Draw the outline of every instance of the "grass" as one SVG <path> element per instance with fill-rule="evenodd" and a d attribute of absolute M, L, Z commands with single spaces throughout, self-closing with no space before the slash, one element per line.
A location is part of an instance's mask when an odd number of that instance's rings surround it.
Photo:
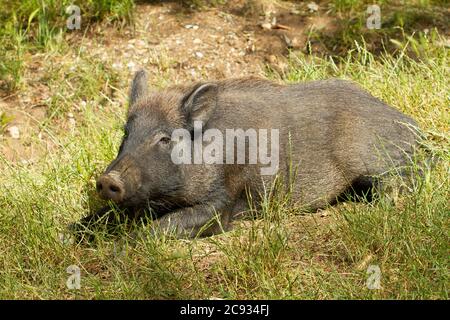
<path fill-rule="evenodd" d="M 0 50 L 0 87 L 8 92 L 14 91 L 20 88 L 22 84 L 22 76 L 24 68 L 24 57 L 26 46 L 23 32 L 16 30 L 12 23 L 7 23 L 4 28 L 0 32 L 0 39 L 1 43 Z"/>
<path fill-rule="evenodd" d="M 448 35 L 449 30 L 447 20 L 448 2 L 439 0 L 426 0 L 398 1 L 394 0 L 372 1 L 340 0 L 332 0 L 323 4 L 324 7 L 328 7 L 331 15 L 336 18 L 336 26 L 332 33 L 327 30 L 319 32 L 312 31 L 309 37 L 311 42 L 320 44 L 321 51 L 329 55 L 343 55 L 354 46 L 354 39 L 360 41 L 363 37 L 370 52 L 379 53 L 385 50 L 395 54 L 400 51 L 397 45 L 399 41 L 405 43 L 413 33 L 420 38 L 434 31 Z M 366 23 L 369 16 L 367 12 L 368 6 L 375 4 L 380 7 L 380 15 L 381 29 L 368 29 Z"/>
<path fill-rule="evenodd" d="M 5 129 L 8 125 L 14 118 L 15 117 L 10 116 L 5 112 L 2 111 L 0 114 L 0 133 L 3 133 Z"/>
<path fill-rule="evenodd" d="M 450 207 L 448 201 L 450 190 L 449 175 L 450 145 L 448 128 L 450 121 L 448 110 L 449 97 L 448 50 L 440 44 L 441 39 L 437 35 L 425 37 L 420 41 L 415 38 L 400 44 L 398 54 L 376 56 L 369 52 L 364 43 L 356 43 L 348 54 L 340 58 L 323 58 L 300 54 L 291 54 L 289 71 L 281 75 L 268 70 L 268 77 L 287 83 L 337 77 L 352 79 L 378 97 L 416 119 L 426 135 L 425 145 L 435 161 L 422 175 L 416 174 L 410 191 L 391 202 L 391 193 L 380 193 L 376 202 L 346 202 L 315 214 L 304 214 L 289 201 L 289 195 L 279 191 L 276 184 L 266 195 L 261 209 L 254 218 L 238 221 L 232 231 L 217 236 L 189 241 L 166 238 L 153 238 L 141 240 L 134 246 L 99 233 L 94 245 L 78 245 L 60 240 L 67 225 L 102 205 L 95 194 L 95 178 L 115 156 L 122 133 L 121 125 L 125 116 L 127 85 L 118 73 L 88 53 L 69 46 L 62 47 L 62 52 L 49 49 L 43 63 L 43 81 L 51 87 L 52 97 L 47 103 L 48 115 L 39 125 L 41 135 L 51 142 L 49 147 L 36 135 L 31 137 L 31 143 L 40 151 L 35 163 L 12 162 L 0 154 L 0 298 L 5 299 L 172 299 L 176 298 L 275 299 L 448 299 L 449 267 L 448 252 Z M 69 290 L 65 284 L 70 275 L 66 270 L 73 264 L 81 269 L 81 289 Z M 368 268 L 373 264 L 381 269 L 381 289 L 375 290 L 367 289 Z M 68 112 L 75 113 L 76 125 L 69 130 L 63 115 Z M 59 59 L 65 55 L 77 57 L 69 61 Z M 170 73 L 162 68 L 160 78 L 166 77 Z M 421 55 L 408 56 L 412 49 Z M 129 231 L 124 228 L 122 240 Z"/>
<path fill-rule="evenodd" d="M 28 0 L 22 1 L 4 0 L 0 6 L 0 25 L 2 25 L 0 32 L 0 87 L 11 93 L 21 89 L 25 61 L 25 52 L 50 51 L 61 46 L 63 35 L 72 32 L 65 26 L 70 15 L 65 10 L 71 5 L 76 5 L 80 8 L 81 22 L 80 26 L 83 32 L 87 31 L 92 24 L 102 21 L 108 24 L 114 24 L 120 26 L 133 25 L 134 0 L 98 0 L 80 1 Z"/>

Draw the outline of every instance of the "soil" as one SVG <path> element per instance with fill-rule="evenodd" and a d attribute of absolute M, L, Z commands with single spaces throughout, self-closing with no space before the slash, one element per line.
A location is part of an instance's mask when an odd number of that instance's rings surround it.
<path fill-rule="evenodd" d="M 263 6 L 251 6 L 249 1 L 229 1 L 227 5 L 193 10 L 183 7 L 177 2 L 149 3 L 138 3 L 135 12 L 135 26 L 120 29 L 103 23 L 90 27 L 87 32 L 73 31 L 64 35 L 69 45 L 99 59 L 119 72 L 123 86 L 118 89 L 128 92 L 127 86 L 134 72 L 140 68 L 145 68 L 150 73 L 150 84 L 157 87 L 186 82 L 246 76 L 263 76 L 267 67 L 281 74 L 287 67 L 286 56 L 293 50 L 304 50 L 309 32 L 316 30 L 332 30 L 336 27 L 324 8 L 314 11 L 309 10 L 306 3 L 276 2 Z M 0 133 L 0 152 L 7 160 L 31 163 L 36 160 L 39 154 L 49 150 L 54 144 L 41 125 L 48 115 L 48 103 L 52 95 L 52 89 L 47 85 L 45 75 L 62 63 L 64 59 L 71 59 L 70 54 L 62 57 L 49 56 L 44 53 L 37 53 L 26 57 L 26 68 L 23 89 L 12 95 L 8 95 L 0 90 L 0 111 L 14 118 Z M 51 120 L 65 130 L 69 127 L 68 122 L 74 121 L 73 116 L 65 119 Z M 13 138 L 10 132 L 12 126 L 15 131 L 19 130 L 19 138 Z"/>

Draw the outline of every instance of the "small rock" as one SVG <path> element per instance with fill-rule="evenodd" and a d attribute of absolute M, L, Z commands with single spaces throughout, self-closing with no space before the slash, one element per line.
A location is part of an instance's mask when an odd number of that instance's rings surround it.
<path fill-rule="evenodd" d="M 15 139 L 19 139 L 20 137 L 20 132 L 18 127 L 16 126 L 12 126 L 8 128 L 7 131 L 11 137 L 11 138 Z"/>
<path fill-rule="evenodd" d="M 202 42 L 203 41 L 197 38 L 193 40 L 193 43 L 196 44 L 201 44 Z"/>
<path fill-rule="evenodd" d="M 192 24 L 188 24 L 184 26 L 186 29 L 191 29 L 196 30 L 200 27 L 197 25 Z"/>
<path fill-rule="evenodd" d="M 195 52 L 196 57 L 200 59 L 204 57 L 204 54 L 201 52 Z"/>
<path fill-rule="evenodd" d="M 276 63 L 277 59 L 275 55 L 269 55 L 267 59 L 270 63 Z"/>
<path fill-rule="evenodd" d="M 265 30 L 271 30 L 272 28 L 272 24 L 270 23 L 265 23 L 261 24 L 261 27 Z"/>
<path fill-rule="evenodd" d="M 314 12 L 318 11 L 319 7 L 315 2 L 310 2 L 307 6 L 308 9 L 312 12 Z"/>

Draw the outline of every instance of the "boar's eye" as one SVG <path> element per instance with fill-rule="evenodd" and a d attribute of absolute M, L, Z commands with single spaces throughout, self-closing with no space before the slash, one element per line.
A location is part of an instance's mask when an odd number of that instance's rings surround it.
<path fill-rule="evenodd" d="M 158 142 L 158 143 L 163 145 L 167 145 L 171 142 L 171 138 L 167 137 L 169 136 L 164 136 L 162 137 L 161 137 L 159 141 Z"/>

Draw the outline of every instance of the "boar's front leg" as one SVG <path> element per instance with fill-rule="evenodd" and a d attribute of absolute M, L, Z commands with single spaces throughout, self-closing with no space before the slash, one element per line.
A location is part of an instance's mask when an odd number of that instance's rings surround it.
<path fill-rule="evenodd" d="M 154 222 L 154 232 L 160 232 L 169 233 L 174 235 L 178 238 L 191 238 L 198 235 L 207 236 L 223 232 L 229 229 L 230 219 L 231 214 L 228 206 L 206 203 L 180 209 L 167 214 Z"/>

